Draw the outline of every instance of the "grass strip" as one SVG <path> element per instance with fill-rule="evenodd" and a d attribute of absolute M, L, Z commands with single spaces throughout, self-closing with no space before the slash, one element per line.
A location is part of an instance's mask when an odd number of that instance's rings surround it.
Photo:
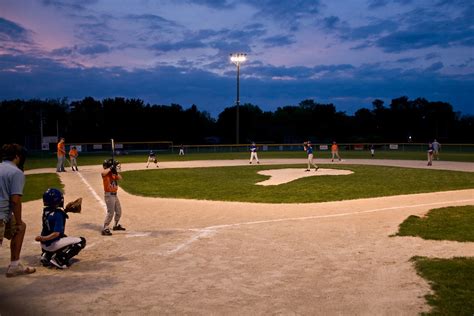
<path fill-rule="evenodd" d="M 429 281 L 431 287 L 434 293 L 425 296 L 428 303 L 433 309 L 427 313 L 423 313 L 423 315 L 461 315 L 472 316 L 474 313 L 474 258 L 465 258 L 461 257 L 450 259 L 444 259 L 419 257 L 412 258 L 418 274 Z"/>
<path fill-rule="evenodd" d="M 58 175 L 54 173 L 46 173 L 44 174 L 39 174 L 27 175 L 24 190 L 24 194 L 22 198 L 22 202 L 26 202 L 34 200 L 42 199 L 43 194 L 47 189 L 52 187 L 57 188 L 63 190 L 63 185 L 60 181 Z"/>
<path fill-rule="evenodd" d="M 354 174 L 343 176 L 318 176 L 302 178 L 288 183 L 275 186 L 262 186 L 254 184 L 269 178 L 256 173 L 260 170 L 286 168 L 299 168 L 294 165 L 285 165 L 271 166 L 253 165 L 249 166 L 173 169 L 129 171 L 123 173 L 124 178 L 120 185 L 129 193 L 142 196 L 227 201 L 235 201 L 269 203 L 306 203 L 376 197 L 474 188 L 474 178 L 471 173 L 464 172 L 376 166 L 342 165 L 319 165 L 324 168 L 353 170 Z M 306 166 L 301 165 L 300 169 L 303 173 Z"/>
<path fill-rule="evenodd" d="M 250 155 L 248 152 L 226 152 L 204 153 L 190 153 L 183 156 L 178 156 L 177 153 L 163 153 L 157 152 L 158 161 L 180 161 L 203 160 L 249 159 Z M 422 152 L 398 151 L 378 151 L 374 159 L 390 159 L 413 160 L 427 160 L 426 153 Z M 44 154 L 41 156 L 29 156 L 24 167 L 28 170 L 40 168 L 56 168 L 57 159 L 55 154 Z M 266 152 L 259 152 L 259 156 L 260 160 L 281 158 L 279 159 L 298 158 L 305 159 L 307 155 L 302 151 L 270 151 Z M 79 168 L 84 165 L 101 165 L 104 160 L 110 158 L 110 155 L 84 153 L 79 156 L 78 161 Z M 455 161 L 474 162 L 474 153 L 454 152 L 447 152 L 442 154 L 442 160 L 447 161 Z M 148 154 L 144 153 L 138 154 L 134 153 L 131 154 L 118 156 L 115 158 L 124 163 L 131 163 L 142 162 L 146 164 Z M 341 151 L 340 154 L 343 159 L 371 159 L 369 151 Z M 330 152 L 315 152 L 315 158 L 329 159 L 331 156 Z M 69 167 L 67 161 L 65 167 Z"/>
<path fill-rule="evenodd" d="M 410 215 L 399 227 L 398 236 L 418 236 L 424 239 L 439 240 L 448 240 L 464 242 L 474 242 L 474 205 L 466 205 L 468 206 L 452 207 L 447 207 L 430 210 L 425 217 L 421 217 Z"/>

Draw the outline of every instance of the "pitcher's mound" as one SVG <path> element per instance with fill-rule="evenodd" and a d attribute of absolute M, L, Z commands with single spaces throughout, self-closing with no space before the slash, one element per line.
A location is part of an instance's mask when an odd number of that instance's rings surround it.
<path fill-rule="evenodd" d="M 283 169 L 263 170 L 258 172 L 258 174 L 269 176 L 272 178 L 255 184 L 262 185 L 266 186 L 271 185 L 277 185 L 287 183 L 296 180 L 300 178 L 314 176 L 323 176 L 344 175 L 348 175 L 354 173 L 349 170 L 333 169 L 329 169 L 319 168 L 318 171 L 314 171 L 314 168 L 306 172 L 304 168 L 286 168 L 288 169 Z"/>

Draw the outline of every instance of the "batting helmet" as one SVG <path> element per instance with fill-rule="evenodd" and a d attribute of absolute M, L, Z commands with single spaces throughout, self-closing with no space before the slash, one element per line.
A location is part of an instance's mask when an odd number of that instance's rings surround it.
<path fill-rule="evenodd" d="M 49 188 L 44 192 L 43 196 L 43 200 L 44 206 L 53 207 L 63 207 L 64 203 L 64 198 L 62 193 L 60 190 L 53 188 Z"/>
<path fill-rule="evenodd" d="M 114 163 L 115 162 L 111 159 L 108 159 L 104 160 L 103 164 L 103 168 L 107 169 L 108 168 L 112 167 Z"/>

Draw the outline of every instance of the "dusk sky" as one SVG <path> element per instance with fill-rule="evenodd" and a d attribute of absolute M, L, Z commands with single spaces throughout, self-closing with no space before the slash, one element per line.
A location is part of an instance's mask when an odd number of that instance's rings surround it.
<path fill-rule="evenodd" d="M 252 103 L 267 111 L 274 111 L 278 106 L 295 105 L 306 98 L 321 103 L 333 103 L 338 110 L 350 114 L 362 107 L 371 108 L 373 99 L 382 99 L 388 106 L 391 99 L 406 96 L 412 99 L 423 96 L 430 101 L 445 101 L 464 114 L 474 114 L 474 0 L 468 0 L 279 0 L 7 0 L 0 0 L 0 99 L 60 98 L 65 97 L 72 101 L 89 96 L 99 99 L 110 97 L 139 98 L 150 104 L 168 105 L 174 102 L 188 109 L 192 104 L 216 117 L 224 108 L 234 105 L 236 97 L 236 67 L 229 60 L 229 53 L 243 52 L 248 54 L 248 60 L 241 68 L 240 103 Z"/>

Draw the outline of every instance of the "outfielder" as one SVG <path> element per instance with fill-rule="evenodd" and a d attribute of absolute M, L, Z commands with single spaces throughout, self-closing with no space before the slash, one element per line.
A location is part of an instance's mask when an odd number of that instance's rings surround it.
<path fill-rule="evenodd" d="M 308 162 L 307 169 L 304 171 L 310 171 L 312 164 L 315 168 L 315 172 L 316 171 L 320 168 L 313 162 L 313 150 L 310 141 L 308 141 L 304 143 L 304 149 L 306 152 L 308 156 Z"/>
<path fill-rule="evenodd" d="M 252 164 L 252 161 L 255 159 L 258 165 L 259 163 L 259 161 L 257 153 L 257 149 L 258 149 L 255 143 L 253 141 L 250 147 L 250 151 L 251 155 L 250 154 L 250 159 L 249 163 Z"/>
<path fill-rule="evenodd" d="M 435 138 L 432 144 L 433 148 L 433 158 L 436 158 L 436 160 L 439 160 L 439 152 L 441 148 L 441 145 Z"/>

